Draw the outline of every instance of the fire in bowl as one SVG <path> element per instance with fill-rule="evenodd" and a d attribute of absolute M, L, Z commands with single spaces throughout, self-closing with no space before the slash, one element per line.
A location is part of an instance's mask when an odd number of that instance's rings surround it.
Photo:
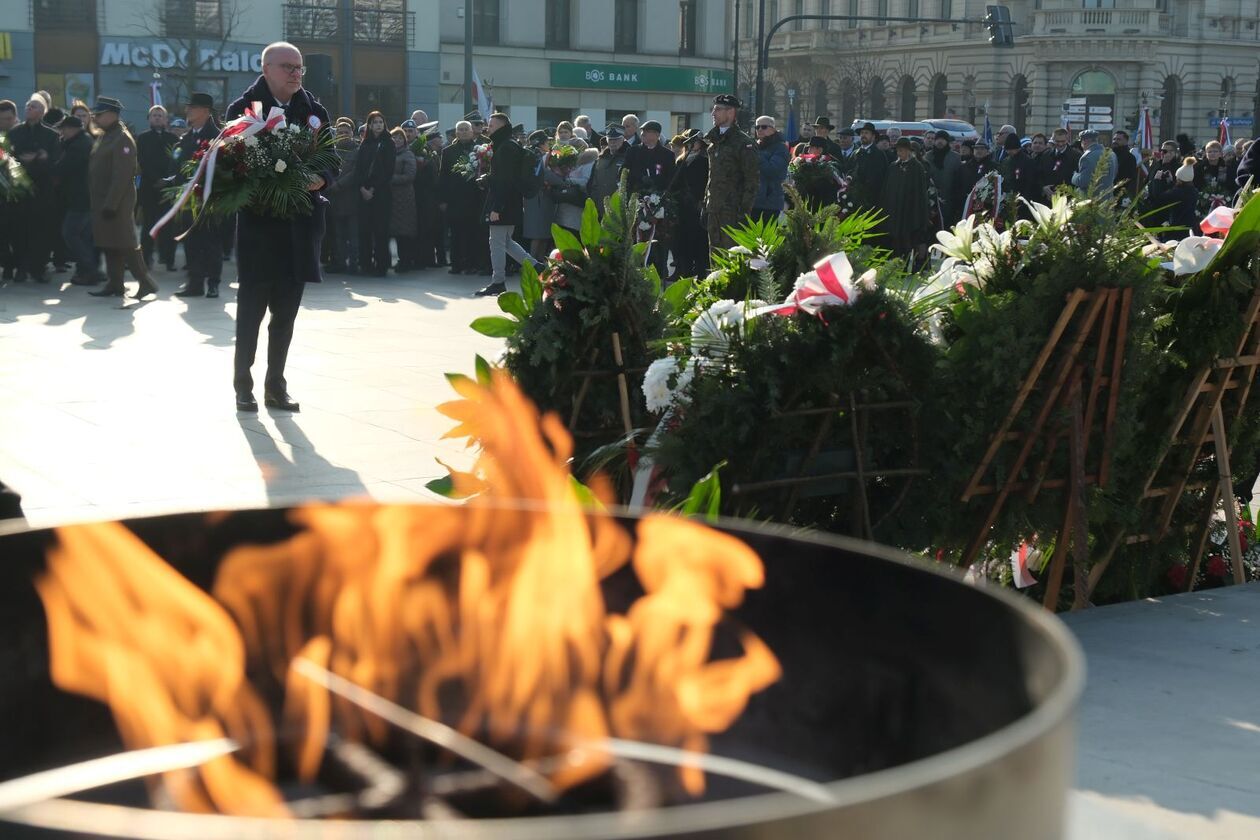
<path fill-rule="evenodd" d="M 975 588 L 874 544 L 725 523 L 711 527 L 676 519 L 500 503 L 459 507 L 348 504 L 166 516 L 0 535 L 0 835 L 9 838 L 514 838 L 844 838 L 1061 838 L 1083 666 L 1077 647 L 1054 617 L 1004 593 Z"/>

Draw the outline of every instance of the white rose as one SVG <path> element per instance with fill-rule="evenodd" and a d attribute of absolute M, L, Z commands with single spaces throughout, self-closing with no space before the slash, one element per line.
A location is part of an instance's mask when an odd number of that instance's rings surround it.
<path fill-rule="evenodd" d="M 251 135 L 246 137 L 244 141 L 245 145 L 249 147 L 256 147 L 259 143 L 259 138 L 255 135 Z"/>
<path fill-rule="evenodd" d="M 286 171 L 287 167 L 287 163 L 282 159 L 276 161 L 275 166 L 275 171 L 278 173 L 282 173 Z"/>

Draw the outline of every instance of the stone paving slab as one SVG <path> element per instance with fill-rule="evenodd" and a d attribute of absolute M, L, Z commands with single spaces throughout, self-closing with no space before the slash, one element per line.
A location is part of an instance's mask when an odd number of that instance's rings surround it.
<path fill-rule="evenodd" d="M 222 298 L 182 300 L 172 295 L 183 278 L 160 269 L 154 275 L 163 288 L 156 301 L 96 300 L 58 275 L 51 284 L 10 284 L 0 289 L 0 476 L 22 493 L 31 524 L 38 524 L 215 507 L 243 507 L 321 498 L 370 497 L 388 500 L 433 499 L 423 484 L 445 473 L 434 458 L 465 467 L 470 459 L 460 443 L 440 439 L 452 424 L 433 408 L 453 395 L 443 375 L 447 371 L 472 372 L 473 354 L 496 355 L 503 344 L 470 331 L 471 319 L 498 311 L 494 301 L 471 296 L 488 278 L 450 275 L 442 269 L 384 278 L 333 276 L 306 289 L 287 368 L 290 391 L 303 405 L 300 413 L 237 414 L 231 384 L 236 292 L 225 285 Z M 255 380 L 261 384 L 266 355 L 266 328 L 263 324 Z"/>

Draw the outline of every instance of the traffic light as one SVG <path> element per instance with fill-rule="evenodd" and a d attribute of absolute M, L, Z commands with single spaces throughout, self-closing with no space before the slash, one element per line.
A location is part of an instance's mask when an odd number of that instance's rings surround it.
<path fill-rule="evenodd" d="M 992 46 L 999 48 L 1014 47 L 1013 25 L 1009 8 L 1004 5 L 989 5 L 985 8 L 987 12 L 984 22 L 989 32 L 989 41 Z"/>

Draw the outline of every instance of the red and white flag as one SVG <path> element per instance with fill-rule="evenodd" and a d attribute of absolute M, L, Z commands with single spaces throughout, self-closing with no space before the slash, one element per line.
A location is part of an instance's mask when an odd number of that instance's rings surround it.
<path fill-rule="evenodd" d="M 1022 589 L 1031 586 L 1037 582 L 1029 570 L 1029 563 L 1031 548 L 1027 542 L 1022 542 L 1011 554 L 1011 561 L 1013 577 L 1013 581 L 1016 587 Z"/>
<path fill-rule="evenodd" d="M 783 303 L 758 310 L 754 314 L 769 312 L 780 315 L 790 315 L 800 311 L 817 315 L 821 309 L 831 306 L 851 305 L 860 294 L 861 288 L 873 286 L 875 275 L 873 268 L 858 278 L 853 277 L 853 267 L 844 253 L 837 253 L 823 258 L 815 264 L 814 270 L 799 277 L 793 291 Z"/>
<path fill-rule="evenodd" d="M 481 115 L 483 119 L 488 120 L 490 115 L 494 112 L 493 103 L 489 94 L 482 82 L 474 65 L 472 69 L 472 99 Z"/>
<path fill-rule="evenodd" d="M 1232 145 L 1232 141 L 1230 133 L 1229 118 L 1226 114 L 1222 114 L 1219 125 L 1219 134 L 1218 139 L 1222 146 L 1227 146 Z"/>

